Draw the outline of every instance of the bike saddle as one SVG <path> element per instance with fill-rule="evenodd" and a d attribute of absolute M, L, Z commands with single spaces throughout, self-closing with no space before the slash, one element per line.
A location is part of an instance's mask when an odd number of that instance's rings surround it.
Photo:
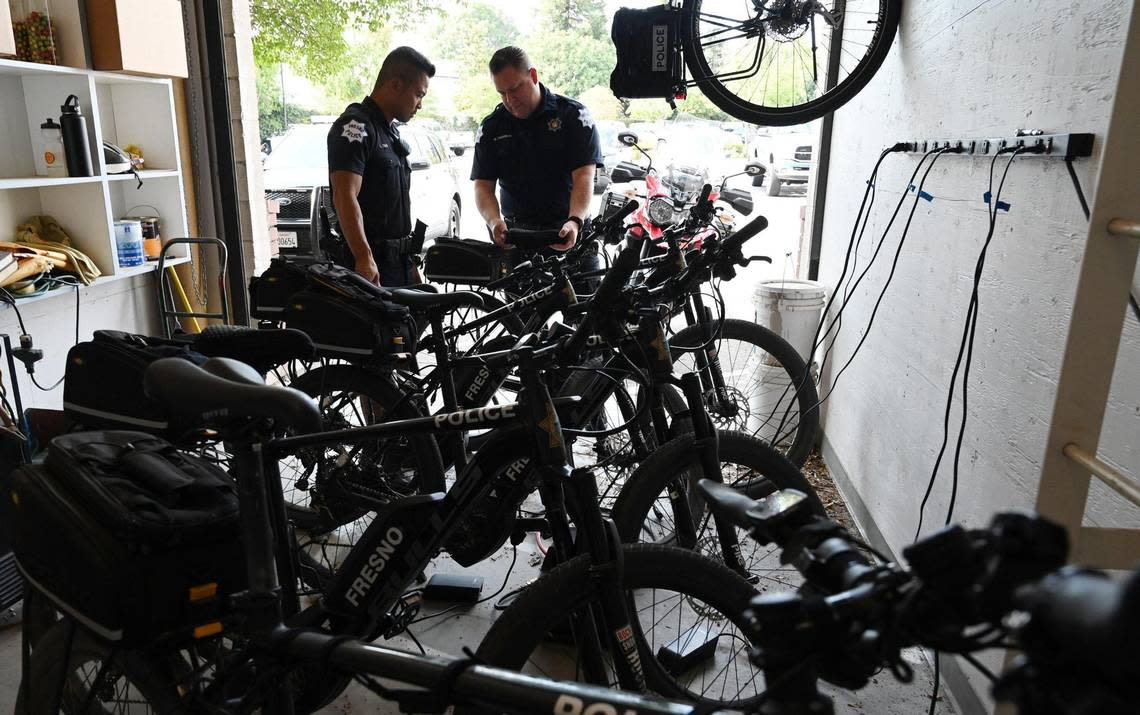
<path fill-rule="evenodd" d="M 144 373 L 144 391 L 147 396 L 161 404 L 166 412 L 194 424 L 206 426 L 222 426 L 240 418 L 257 418 L 272 419 L 277 426 L 290 426 L 300 433 L 318 432 L 322 427 L 320 412 L 312 399 L 296 389 L 266 385 L 261 377 L 252 367 L 228 358 L 212 358 L 199 367 L 179 358 L 164 358 L 151 363 Z"/>
<path fill-rule="evenodd" d="M 278 366 L 297 359 L 312 359 L 315 354 L 315 347 L 308 335 L 301 331 L 292 329 L 257 329 L 240 326 L 216 325 L 210 326 L 194 337 L 192 345 L 194 350 L 208 357 L 220 357 L 229 358 L 248 364 L 263 374 Z"/>
<path fill-rule="evenodd" d="M 416 309 L 451 309 L 463 307 L 475 307 L 480 309 L 484 308 L 483 299 L 479 294 L 468 291 L 460 291 L 440 293 L 430 293 L 415 289 L 398 288 L 389 290 L 390 294 L 388 299 L 394 303 Z"/>

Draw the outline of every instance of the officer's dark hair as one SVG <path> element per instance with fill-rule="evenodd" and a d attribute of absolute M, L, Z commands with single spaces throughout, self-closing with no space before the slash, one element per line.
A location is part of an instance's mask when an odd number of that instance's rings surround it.
<path fill-rule="evenodd" d="M 508 67 L 513 67 L 522 72 L 528 72 L 533 66 L 527 53 L 522 49 L 516 46 L 507 46 L 496 51 L 492 56 L 489 62 L 489 68 L 492 75 L 496 75 L 500 72 Z"/>
<path fill-rule="evenodd" d="M 426 74 L 428 78 L 434 77 L 436 70 L 435 66 L 420 52 L 409 46 L 400 46 L 391 51 L 386 57 L 381 66 L 376 82 L 377 86 L 391 79 L 401 79 L 407 84 L 414 84 L 419 78 L 419 74 Z"/>

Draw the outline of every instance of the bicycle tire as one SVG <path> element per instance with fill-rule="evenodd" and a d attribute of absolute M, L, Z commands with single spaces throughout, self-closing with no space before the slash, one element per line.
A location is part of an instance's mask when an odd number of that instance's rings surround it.
<path fill-rule="evenodd" d="M 30 674 L 26 674 L 20 684 L 15 712 L 31 715 L 46 715 L 57 712 L 70 714 L 81 712 L 90 691 L 83 679 L 75 674 L 82 668 L 93 665 L 89 678 L 93 678 L 108 659 L 116 674 L 121 675 L 111 685 L 114 689 L 102 688 L 85 714 L 107 712 L 103 705 L 121 694 L 132 703 L 155 706 L 153 712 L 175 712 L 180 699 L 177 695 L 177 679 L 162 672 L 157 663 L 163 659 L 147 657 L 139 651 L 116 651 L 112 646 L 97 639 L 70 620 L 57 622 L 41 636 L 30 659 Z M 55 711 L 56 686 L 66 673 L 59 711 Z M 67 670 L 60 672 L 61 663 Z"/>
<path fill-rule="evenodd" d="M 690 511 L 697 522 L 693 527 L 697 537 L 697 551 L 718 561 L 723 559 L 714 525 L 709 519 L 704 503 L 695 487 L 702 474 L 695 438 L 691 435 L 682 435 L 666 444 L 649 456 L 630 477 L 615 504 L 611 515 L 624 543 L 644 542 L 675 545 L 676 512 L 670 507 L 669 494 L 684 489 Z M 763 441 L 739 432 L 720 432 L 718 436 L 720 461 L 724 483 L 735 487 L 755 500 L 781 489 L 795 489 L 807 494 L 813 512 L 826 517 L 826 510 L 814 489 L 795 465 Z M 779 563 L 780 549 L 774 545 L 763 546 L 750 538 L 745 530 L 737 529 L 737 538 L 746 570 L 763 590 L 772 587 L 794 588 L 799 582 L 798 572 L 792 567 Z"/>
<path fill-rule="evenodd" d="M 631 613 L 638 614 L 633 624 L 649 689 L 663 696 L 745 710 L 764 690 L 757 686 L 755 697 L 727 700 L 698 696 L 685 688 L 693 683 L 697 674 L 688 670 L 680 679 L 692 676 L 686 685 L 670 674 L 656 656 L 659 646 L 703 628 L 715 629 L 717 623 L 723 624 L 714 660 L 707 669 L 749 685 L 763 682 L 760 671 L 749 662 L 744 610 L 755 593 L 749 584 L 724 566 L 687 550 L 655 545 L 636 544 L 623 547 L 623 586 L 630 594 Z M 589 556 L 578 556 L 532 582 L 495 622 L 480 644 L 476 656 L 486 664 L 516 670 L 535 665 L 531 657 L 569 615 L 596 601 L 597 579 L 592 576 Z M 656 601 L 648 617 L 654 627 L 648 633 L 641 623 L 647 609 L 644 591 L 654 594 L 660 590 L 676 593 L 678 618 L 676 626 L 669 612 L 657 619 Z M 680 608 L 699 601 L 704 605 L 694 607 L 694 621 L 682 619 Z M 740 653 L 722 653 L 721 644 L 727 640 L 725 651 L 731 650 L 733 644 L 742 644 Z M 563 672 L 547 675 L 567 679 Z"/>
<path fill-rule="evenodd" d="M 737 319 L 725 319 L 721 327 L 717 348 L 726 382 L 737 414 L 723 416 L 712 395 L 706 395 L 706 407 L 719 428 L 747 431 L 775 444 L 796 467 L 803 466 L 815 445 L 819 429 L 818 396 L 815 384 L 804 361 L 792 345 L 775 333 L 759 324 Z M 689 356 L 691 370 L 696 371 L 693 351 L 705 343 L 700 325 L 692 325 L 679 331 L 669 340 L 675 364 Z M 760 354 L 745 353 L 746 362 L 737 365 L 741 350 L 730 345 L 729 340 L 759 348 Z M 760 369 L 762 365 L 782 368 L 770 383 L 765 382 Z M 779 411 L 782 405 L 789 409 L 794 401 L 796 409 L 795 415 Z M 769 405 L 772 410 L 762 414 L 758 409 Z M 725 367 L 726 357 L 732 363 Z"/>
<path fill-rule="evenodd" d="M 572 439 L 576 466 L 594 469 L 598 482 L 599 504 L 606 512 L 612 507 L 618 493 L 639 462 L 638 450 L 650 454 L 658 445 L 651 415 L 646 409 L 634 419 L 645 390 L 640 385 L 634 395 L 627 394 L 629 385 L 625 391 L 612 389 L 601 409 L 590 415 L 575 414 L 577 424 L 567 424 L 569 428 L 580 427 L 587 430 L 600 432 L 629 422 L 626 430 L 605 437 L 584 435 Z M 609 380 L 590 370 L 573 370 L 559 388 L 559 394 L 565 396 L 593 395 L 599 381 L 605 381 L 609 388 Z M 669 416 L 681 414 L 687 409 L 683 396 L 672 385 L 666 385 L 663 392 Z M 678 432 L 690 432 L 692 428 L 690 419 L 685 415 L 671 426 Z M 603 367 L 603 360 L 596 358 L 585 363 L 589 367 Z"/>
<path fill-rule="evenodd" d="M 788 107 L 773 107 L 755 103 L 742 98 L 717 77 L 700 43 L 700 9 L 705 0 L 684 0 L 681 12 L 681 38 L 685 61 L 694 80 L 704 95 L 721 110 L 738 119 L 759 125 L 780 126 L 808 123 L 838 109 L 849 101 L 863 89 L 883 64 L 896 36 L 900 17 L 902 0 L 878 0 L 878 23 L 865 55 L 851 71 L 835 87 L 814 99 Z"/>

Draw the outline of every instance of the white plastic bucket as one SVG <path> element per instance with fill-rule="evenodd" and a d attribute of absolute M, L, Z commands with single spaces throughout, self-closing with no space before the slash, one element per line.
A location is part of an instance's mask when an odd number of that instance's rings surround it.
<path fill-rule="evenodd" d="M 799 418 L 798 409 L 794 399 L 795 391 L 792 379 L 782 367 L 761 364 L 758 369 L 758 384 L 752 388 L 749 397 L 749 409 L 748 430 L 764 441 L 770 443 L 780 437 L 780 446 L 788 446 L 794 433 L 793 427 L 798 423 Z"/>
<path fill-rule="evenodd" d="M 826 299 L 826 289 L 822 284 L 814 281 L 794 279 L 769 279 L 758 282 L 754 292 L 755 320 L 779 335 L 791 344 L 806 363 L 810 364 L 813 340 Z"/>

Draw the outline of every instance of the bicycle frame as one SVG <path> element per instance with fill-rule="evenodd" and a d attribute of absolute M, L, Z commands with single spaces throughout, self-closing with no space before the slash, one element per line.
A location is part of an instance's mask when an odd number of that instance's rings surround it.
<path fill-rule="evenodd" d="M 646 687 L 638 649 L 622 648 L 633 632 L 621 587 L 620 544 L 612 527 L 607 527 L 597 506 L 593 475 L 584 469 L 571 472 L 556 409 L 576 400 L 550 398 L 534 358 L 525 348 L 518 363 L 524 386 L 520 402 L 379 424 L 366 427 L 283 438 L 234 446 L 234 474 L 238 477 L 250 587 L 242 602 L 246 607 L 246 622 L 256 634 L 280 628 L 282 603 L 294 615 L 286 620 L 291 626 L 316 627 L 328 621 L 335 632 L 370 636 L 402 630 L 403 622 L 389 616 L 416 575 L 422 570 L 493 482 L 475 461 L 466 468 L 446 495 L 422 495 L 399 500 L 378 514 L 336 574 L 321 603 L 298 612 L 288 532 L 277 459 L 296 450 L 331 444 L 345 444 L 419 432 L 457 431 L 502 425 L 504 420 L 523 419 L 533 443 L 530 459 L 538 464 L 539 486 L 556 553 L 561 560 L 585 552 L 606 576 L 601 580 L 600 603 L 573 625 L 587 659 L 586 673 L 599 674 L 605 670 L 600 657 L 604 649 L 625 656 L 612 659 L 623 689 L 644 692 Z M 571 532 L 566 501 L 575 503 L 577 536 Z M 484 356 L 458 359 L 455 364 L 475 364 L 488 358 Z M 519 430 L 510 430 L 501 437 L 515 439 Z"/>

